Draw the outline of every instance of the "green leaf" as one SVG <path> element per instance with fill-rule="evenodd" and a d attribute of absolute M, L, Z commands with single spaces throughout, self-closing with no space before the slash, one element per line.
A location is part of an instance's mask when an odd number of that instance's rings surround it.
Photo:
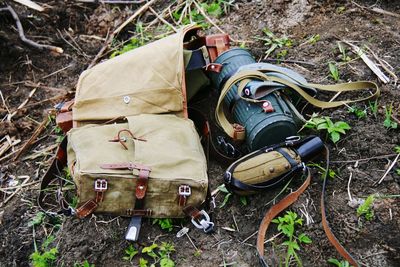
<path fill-rule="evenodd" d="M 160 260 L 160 266 L 163 267 L 175 267 L 175 264 L 173 260 L 172 262 L 172 260 L 168 258 L 164 258 Z"/>
<path fill-rule="evenodd" d="M 328 129 L 328 125 L 325 121 L 324 123 L 321 123 L 317 125 L 317 130 L 319 130 Z"/>
<path fill-rule="evenodd" d="M 38 212 L 35 216 L 35 217 L 31 219 L 28 223 L 28 225 L 29 227 L 34 226 L 40 225 L 44 220 L 45 218 L 46 217 L 44 212 Z"/>
<path fill-rule="evenodd" d="M 329 258 L 327 262 L 335 265 L 338 267 L 341 267 L 341 265 L 339 261 L 339 260 L 333 258 Z"/>
<path fill-rule="evenodd" d="M 148 261 L 143 258 L 140 258 L 139 261 L 139 266 L 142 267 L 147 267 Z"/>
<path fill-rule="evenodd" d="M 334 126 L 338 128 L 345 129 L 343 130 L 347 130 L 351 129 L 351 128 L 348 123 L 341 121 L 337 121 L 339 122 L 335 122 Z"/>
<path fill-rule="evenodd" d="M 331 134 L 330 132 L 330 137 L 333 142 L 334 143 L 338 142 L 340 139 L 340 134 L 337 132 L 332 132 Z"/>
<path fill-rule="evenodd" d="M 158 245 L 154 243 L 150 246 L 146 247 L 145 246 L 142 250 L 142 253 L 147 253 L 147 254 L 151 252 L 156 248 L 158 247 Z"/>
<path fill-rule="evenodd" d="M 218 3 L 214 2 L 210 4 L 209 4 L 207 8 L 206 9 L 207 13 L 215 17 L 219 17 L 223 13 L 222 9 Z"/>
<path fill-rule="evenodd" d="M 336 132 L 344 134 L 346 134 L 345 130 L 341 128 L 336 128 L 336 127 L 332 129 L 331 128 L 331 132 Z"/>
<path fill-rule="evenodd" d="M 331 77 L 336 81 L 340 80 L 339 79 L 339 73 L 338 69 L 336 65 L 330 62 L 331 63 L 328 63 L 330 74 Z"/>
<path fill-rule="evenodd" d="M 240 198 L 239 198 L 242 205 L 245 206 L 248 204 L 247 199 L 247 197 L 245 196 L 240 196 Z"/>
<path fill-rule="evenodd" d="M 226 184 L 221 184 L 217 189 L 222 192 L 227 194 L 230 193 L 227 189 L 225 185 Z"/>
<path fill-rule="evenodd" d="M 222 203 L 219 207 L 219 208 L 223 208 L 227 203 L 232 194 L 233 193 L 229 193 L 227 194 L 226 194 Z"/>
<path fill-rule="evenodd" d="M 312 240 L 307 236 L 303 233 L 299 235 L 298 238 L 301 243 L 305 243 L 307 244 L 312 243 Z"/>

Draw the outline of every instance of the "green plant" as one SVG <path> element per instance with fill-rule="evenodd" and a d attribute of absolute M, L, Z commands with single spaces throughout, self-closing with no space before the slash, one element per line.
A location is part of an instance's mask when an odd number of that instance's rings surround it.
<path fill-rule="evenodd" d="M 286 36 L 278 37 L 268 29 L 264 27 L 263 32 L 265 36 L 263 37 L 257 37 L 258 40 L 260 40 L 264 41 L 264 45 L 270 48 L 265 52 L 266 56 L 267 57 L 278 48 L 287 47 L 289 48 L 292 47 L 292 41 L 287 37 Z M 285 56 L 287 55 L 287 50 L 282 50 L 286 52 L 281 52 L 280 57 Z"/>
<path fill-rule="evenodd" d="M 232 193 L 228 191 L 225 185 L 226 184 L 220 184 L 222 185 L 218 186 L 218 190 L 224 193 L 225 193 L 224 199 L 220 206 L 219 207 L 219 208 L 223 208 L 227 203 L 232 195 Z"/>
<path fill-rule="evenodd" d="M 321 176 L 322 178 L 325 177 L 326 169 L 319 164 L 315 163 L 308 163 L 307 166 L 310 167 L 315 167 L 322 171 L 322 175 Z M 328 169 L 328 177 L 332 179 L 334 179 L 337 175 L 335 171 L 331 169 Z"/>
<path fill-rule="evenodd" d="M 137 253 L 138 255 L 138 251 L 132 244 L 126 249 L 125 250 L 125 256 L 123 256 L 123 259 L 127 261 L 132 261 L 132 260 Z"/>
<path fill-rule="evenodd" d="M 240 198 L 239 199 L 242 205 L 245 206 L 248 204 L 248 201 L 246 196 L 240 196 Z"/>
<path fill-rule="evenodd" d="M 40 211 L 41 212 L 36 213 L 36 215 L 28 222 L 28 226 L 30 227 L 33 226 L 37 226 L 43 223 L 44 220 L 46 216 L 45 213 Z"/>
<path fill-rule="evenodd" d="M 378 106 L 378 101 L 377 99 L 373 102 L 369 101 L 369 106 L 373 115 L 374 115 L 375 119 L 377 118 Z"/>
<path fill-rule="evenodd" d="M 338 267 L 350 267 L 350 266 L 349 262 L 344 260 L 340 261 L 336 259 L 332 258 L 329 258 L 327 262 L 334 265 Z"/>
<path fill-rule="evenodd" d="M 392 105 L 391 103 L 389 107 L 385 107 L 385 114 L 384 127 L 388 128 L 389 129 L 397 129 L 398 125 L 396 122 L 393 122 L 391 117 L 392 113 Z"/>
<path fill-rule="evenodd" d="M 285 258 L 285 266 L 289 266 L 290 259 L 293 257 L 295 259 L 299 266 L 303 266 L 302 265 L 301 261 L 296 252 L 300 250 L 300 244 L 305 243 L 303 244 L 308 244 L 312 242 L 312 241 L 308 236 L 303 233 L 301 233 L 298 235 L 295 234 L 296 226 L 301 226 L 303 221 L 296 213 L 291 211 L 287 211 L 283 217 L 279 217 L 271 221 L 278 224 L 278 230 L 289 239 L 285 241 L 280 245 L 286 246 L 287 250 Z"/>
<path fill-rule="evenodd" d="M 319 34 L 315 34 L 311 36 L 310 36 L 306 42 L 307 43 L 314 45 L 314 44 L 320 40 L 320 36 Z"/>
<path fill-rule="evenodd" d="M 328 117 L 319 117 L 313 116 L 305 125 L 306 128 L 309 128 L 319 130 L 317 131 L 326 130 L 328 133 L 329 137 L 332 141 L 334 143 L 338 142 L 341 137 L 341 133 L 342 135 L 346 134 L 346 130 L 352 129 L 351 128 L 347 123 L 342 121 L 332 122 L 332 120 Z"/>
<path fill-rule="evenodd" d="M 351 61 L 351 57 L 347 55 L 347 53 L 345 47 L 340 43 L 342 42 L 338 42 L 338 44 L 337 42 L 338 48 L 341 54 L 341 59 L 343 62 L 347 62 Z"/>
<path fill-rule="evenodd" d="M 41 247 L 43 250 L 47 250 L 48 246 L 55 240 L 55 237 L 53 235 L 49 235 L 43 242 L 41 246 Z"/>
<path fill-rule="evenodd" d="M 110 56 L 110 58 L 113 58 L 117 56 L 144 45 L 146 43 L 151 39 L 151 35 L 145 34 L 143 27 L 143 23 L 139 21 L 136 25 L 136 34 L 139 36 L 130 38 L 128 42 L 120 49 L 114 51 Z"/>
<path fill-rule="evenodd" d="M 331 62 L 329 62 L 328 65 L 330 73 L 330 77 L 332 77 L 334 81 L 338 81 L 339 79 L 339 71 L 336 65 L 337 64 L 335 64 Z"/>
<path fill-rule="evenodd" d="M 153 225 L 157 223 L 163 230 L 168 230 L 170 233 L 173 229 L 173 223 L 172 219 L 168 218 L 156 218 L 155 220 L 154 218 L 152 223 Z"/>
<path fill-rule="evenodd" d="M 140 258 L 139 261 L 139 266 L 142 267 L 147 267 L 148 261 L 146 259 L 142 258 Z"/>
<path fill-rule="evenodd" d="M 366 200 L 357 208 L 357 216 L 360 217 L 364 215 L 365 219 L 369 221 L 373 219 L 374 215 L 374 212 L 372 207 L 373 203 L 375 200 L 375 195 L 373 194 L 369 196 L 368 196 Z"/>
<path fill-rule="evenodd" d="M 359 108 L 355 106 L 348 108 L 348 112 L 353 114 L 359 119 L 366 118 L 367 116 L 367 111 L 365 108 L 364 110 Z"/>
<path fill-rule="evenodd" d="M 171 259 L 171 255 L 174 251 L 175 253 L 175 248 L 173 244 L 165 242 L 162 242 L 161 245 L 156 245 L 158 244 L 154 243 L 149 246 L 143 248 L 142 250 L 142 254 L 145 254 L 153 259 L 154 263 L 150 266 L 155 266 L 155 265 L 158 261 L 161 267 L 174 267 L 175 265 L 174 261 Z M 140 258 L 139 262 L 139 266 L 147 266 L 148 262 L 148 261 L 142 258 Z"/>
<path fill-rule="evenodd" d="M 29 256 L 31 257 L 29 257 L 32 263 L 33 267 L 48 267 L 52 266 L 57 257 L 58 252 L 57 248 L 53 248 L 45 252 L 41 253 L 38 251 L 36 251 Z"/>
<path fill-rule="evenodd" d="M 90 264 L 86 259 L 84 262 L 80 263 L 76 263 L 75 262 L 74 267 L 95 267 L 95 266 L 94 264 Z"/>

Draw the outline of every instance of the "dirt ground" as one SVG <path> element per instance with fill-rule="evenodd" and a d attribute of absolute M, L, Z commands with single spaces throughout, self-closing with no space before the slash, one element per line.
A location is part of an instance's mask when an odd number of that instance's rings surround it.
<path fill-rule="evenodd" d="M 29 256 L 52 234 L 55 238 L 48 248 L 57 247 L 58 253 L 54 264 L 58 266 L 72 266 L 85 260 L 97 266 L 138 266 L 138 256 L 131 262 L 124 260 L 125 249 L 131 244 L 123 239 L 129 219 L 99 215 L 81 220 L 73 217 L 44 218 L 44 222 L 34 227 L 27 224 L 40 212 L 36 203 L 40 178 L 50 163 L 58 136 L 52 121 L 17 160 L 12 160 L 56 103 L 73 94 L 80 73 L 86 69 L 103 46 L 108 33 L 123 22 L 143 4 L 129 5 L 113 5 L 72 1 L 37 1 L 47 8 L 45 12 L 38 12 L 12 2 L 28 37 L 39 42 L 58 46 L 64 49 L 63 55 L 38 50 L 20 42 L 13 18 L 4 11 L 0 11 L 0 88 L 2 95 L 0 110 L 0 147 L 7 143 L 5 136 L 21 142 L 0 155 L 0 184 L 2 188 L 17 186 L 29 176 L 29 185 L 16 190 L 0 191 L 0 266 L 30 266 Z M 328 217 L 333 231 L 344 245 L 363 266 L 400 266 L 400 176 L 394 171 L 400 167 L 395 165 L 380 185 L 374 183 L 380 179 L 396 156 L 394 149 L 400 142 L 399 130 L 384 128 L 385 108 L 393 107 L 393 121 L 400 118 L 400 87 L 393 82 L 384 85 L 359 58 L 339 67 L 340 82 L 368 80 L 378 83 L 381 90 L 376 117 L 367 103 L 356 104 L 361 109 L 367 108 L 367 116 L 361 119 L 348 112 L 347 107 L 321 111 L 316 109 L 305 112 L 306 117 L 313 111 L 330 117 L 335 121 L 346 121 L 352 128 L 336 145 L 326 139 L 331 152 L 332 168 L 337 175 L 328 185 Z M 288 36 L 293 43 L 284 59 L 302 61 L 310 64 L 281 63 L 305 76 L 308 81 L 316 83 L 334 83 L 329 76 L 328 62 L 341 62 L 341 54 L 338 50 L 337 40 L 350 40 L 359 46 L 366 45 L 380 58 L 393 67 L 392 72 L 400 76 L 400 17 L 373 12 L 373 7 L 400 15 L 400 1 L 353 1 L 276 0 L 272 1 L 234 1 L 228 12 L 213 20 L 236 40 L 241 40 L 257 59 L 261 59 L 268 48 L 255 37 L 263 35 L 262 30 L 267 27 L 277 36 Z M 186 220 L 175 220 L 172 232 L 162 230 L 150 220 L 144 220 L 140 239 L 136 247 L 141 248 L 152 243 L 172 242 L 177 250 L 171 255 L 177 266 L 258 266 L 255 244 L 259 224 L 271 201 L 281 189 L 249 197 L 247 205 L 243 205 L 238 196 L 233 196 L 223 208 L 219 208 L 225 196 L 221 192 L 216 195 L 216 208 L 213 213 L 216 230 L 211 236 L 198 231 Z M 311 185 L 290 209 L 305 218 L 305 212 L 313 219 L 298 229 L 311 237 L 312 243 L 302 246 L 298 253 L 304 266 L 328 266 L 327 259 L 340 257 L 328 241 L 322 228 L 319 202 L 322 183 L 316 168 Z M 369 221 L 356 215 L 356 207 L 349 207 L 347 190 L 349 177 L 353 177 L 349 189 L 353 198 L 363 198 L 376 193 L 380 196 L 373 204 L 374 218 Z M 212 191 L 223 183 L 224 167 L 211 160 L 209 178 Z M 281 235 L 266 244 L 266 258 L 269 263 L 283 251 L 276 246 L 284 241 Z M 135 24 L 129 24 L 118 37 L 116 43 L 126 40 L 135 32 Z M 149 10 L 139 17 L 145 26 L 156 18 Z M 183 226 L 189 227 L 191 241 L 186 237 L 177 238 L 176 234 Z M 152 6 L 159 14 L 171 1 L 159 1 Z M 318 34 L 321 38 L 315 43 L 306 42 L 309 37 Z M 275 225 L 267 233 L 268 239 L 278 232 Z M 219 32 L 214 26 L 205 31 L 213 33 Z M 110 54 L 108 49 L 102 59 L 107 59 Z M 19 108 L 26 99 L 30 100 L 23 107 Z M 349 57 L 357 58 L 353 53 L 348 52 Z M 294 190 L 298 183 L 288 186 Z M 269 58 L 275 58 L 277 54 L 273 52 Z M 10 121 L 6 117 L 15 112 Z M 191 242 L 201 251 L 197 253 Z M 17 193 L 9 200 L 10 193 Z M 0 8 L 6 3 L 0 0 Z M 312 133 L 304 130 L 301 134 Z"/>

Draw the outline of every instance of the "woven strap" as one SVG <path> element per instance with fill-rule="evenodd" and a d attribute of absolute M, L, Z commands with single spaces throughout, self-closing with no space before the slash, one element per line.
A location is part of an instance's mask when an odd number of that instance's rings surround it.
<path fill-rule="evenodd" d="M 282 74 L 288 76 L 283 72 L 266 68 L 259 70 L 243 70 L 229 78 L 222 89 L 217 105 L 215 114 L 217 122 L 230 137 L 237 140 L 244 140 L 245 136 L 244 128 L 239 131 L 237 129 L 237 125 L 230 123 L 226 117 L 223 110 L 222 104 L 225 97 L 231 88 L 235 84 L 239 83 L 237 93 L 243 100 L 254 103 L 263 102 L 263 100 L 254 99 L 242 97 L 242 92 L 249 81 L 254 80 L 269 81 L 279 83 L 296 92 L 308 102 L 314 106 L 324 109 L 338 107 L 342 105 L 357 102 L 364 101 L 369 99 L 378 97 L 380 95 L 380 91 L 377 85 L 373 82 L 365 81 L 347 83 L 332 85 L 325 85 L 306 83 L 296 80 L 295 81 L 299 84 L 296 84 L 285 79 L 269 75 L 263 72 L 273 72 Z M 320 91 L 337 92 L 348 92 L 374 89 L 374 93 L 372 95 L 354 100 L 345 100 L 328 102 L 319 100 L 308 94 L 303 88 L 313 88 Z"/>

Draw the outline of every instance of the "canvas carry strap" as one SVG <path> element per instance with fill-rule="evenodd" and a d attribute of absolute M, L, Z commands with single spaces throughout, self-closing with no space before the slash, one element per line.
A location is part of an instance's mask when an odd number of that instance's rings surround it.
<path fill-rule="evenodd" d="M 239 83 L 238 88 L 238 93 L 240 97 L 246 85 L 251 79 L 266 81 L 270 81 L 279 83 L 296 92 L 312 105 L 323 109 L 328 108 L 338 107 L 342 105 L 357 102 L 364 101 L 369 99 L 378 97 L 380 93 L 378 86 L 375 83 L 367 81 L 354 82 L 334 85 L 324 85 L 308 83 L 304 83 L 297 81 L 300 85 L 291 82 L 285 79 L 272 76 L 263 72 L 273 71 L 283 74 L 285 73 L 277 71 L 275 70 L 263 69 L 258 71 L 250 70 L 244 70 L 229 78 L 222 89 L 217 105 L 215 114 L 217 122 L 231 138 L 239 140 L 244 140 L 245 136 L 245 130 L 243 126 L 235 124 L 231 124 L 224 113 L 222 102 L 233 85 Z M 337 92 L 347 92 L 360 91 L 369 89 L 373 89 L 375 91 L 372 95 L 354 100 L 347 100 L 327 102 L 319 100 L 308 94 L 303 88 L 313 88 L 320 91 Z M 261 100 L 241 97 L 245 100 L 253 103 L 264 102 Z"/>
<path fill-rule="evenodd" d="M 305 190 L 309 186 L 311 179 L 311 175 L 309 170 L 307 167 L 307 177 L 299 189 L 291 193 L 284 198 L 276 204 L 270 208 L 264 216 L 259 227 L 257 239 L 257 250 L 259 258 L 259 262 L 261 266 L 266 267 L 268 266 L 264 258 L 264 242 L 266 233 L 270 223 L 277 215 L 288 207 L 295 202 L 298 198 Z M 321 196 L 321 208 L 322 224 L 326 235 L 328 239 L 342 257 L 346 259 L 352 266 L 357 267 L 360 265 L 357 262 L 343 246 L 339 242 L 333 233 L 330 227 L 326 216 L 325 197 L 326 185 L 328 178 L 328 171 L 326 171 L 324 177 Z M 325 145 L 326 157 L 326 170 L 330 169 L 329 168 L 329 150 Z"/>

